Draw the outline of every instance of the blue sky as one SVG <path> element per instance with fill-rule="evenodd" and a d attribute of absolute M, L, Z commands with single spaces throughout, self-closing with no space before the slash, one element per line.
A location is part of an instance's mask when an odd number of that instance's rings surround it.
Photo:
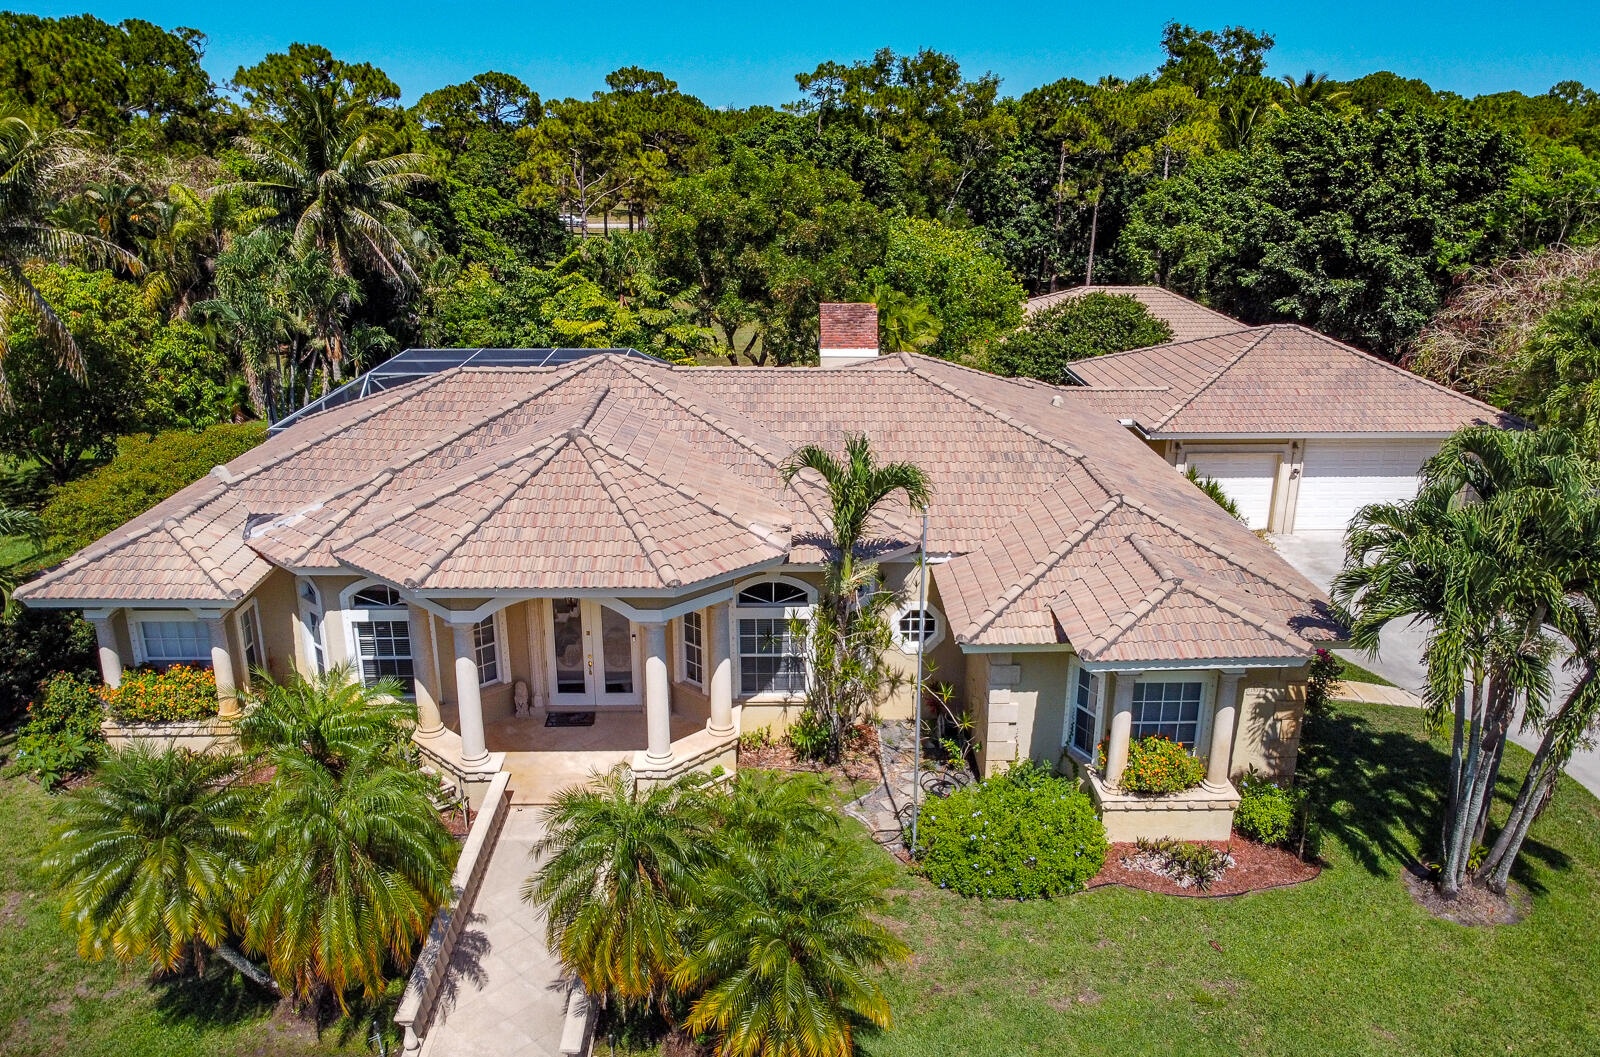
<path fill-rule="evenodd" d="M 1384 68 L 1465 94 L 1515 89 L 1535 94 L 1566 78 L 1600 87 L 1600 18 L 1593 0 L 1534 0 L 1527 2 L 1356 0 L 1291 4 L 1256 2 L 1226 4 L 1139 0 L 1039 3 L 890 0 L 876 4 L 681 2 L 587 4 L 505 0 L 471 4 L 406 0 L 361 4 L 304 0 L 79 2 L 35 3 L 15 8 L 46 16 L 89 12 L 109 21 L 138 16 L 165 26 L 188 25 L 208 33 L 207 68 L 219 82 L 266 53 L 298 40 L 325 44 L 342 58 L 375 61 L 402 86 L 407 103 L 431 89 L 492 68 L 516 74 L 544 97 L 586 94 L 601 86 L 605 72 L 630 63 L 663 70 L 710 105 L 778 104 L 795 97 L 793 75 L 826 60 L 862 59 L 885 44 L 903 51 L 929 46 L 955 55 L 969 74 L 993 71 L 1009 95 L 1064 76 L 1134 75 L 1158 64 L 1160 28 L 1169 18 L 1207 28 L 1239 23 L 1277 36 L 1268 73 L 1297 75 L 1312 67 L 1340 79 Z"/>

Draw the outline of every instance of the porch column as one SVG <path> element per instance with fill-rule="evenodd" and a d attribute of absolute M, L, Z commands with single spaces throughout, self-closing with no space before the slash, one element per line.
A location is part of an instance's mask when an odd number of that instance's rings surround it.
<path fill-rule="evenodd" d="M 643 623 L 646 640 L 645 646 L 644 675 L 648 738 L 646 757 L 652 763 L 663 766 L 672 760 L 670 717 L 670 685 L 667 659 L 666 622 Z"/>
<path fill-rule="evenodd" d="M 218 693 L 219 717 L 226 719 L 236 718 L 241 714 L 232 659 L 228 644 L 224 617 L 212 615 L 203 618 L 209 637 L 212 666 Z"/>
<path fill-rule="evenodd" d="M 711 734 L 724 735 L 733 733 L 732 704 L 733 700 L 731 647 L 729 625 L 729 603 L 721 602 L 710 607 L 706 615 L 709 625 L 711 645 L 711 666 L 708 687 L 710 711 L 708 729 Z"/>
<path fill-rule="evenodd" d="M 475 765 L 485 762 L 489 755 L 486 746 L 476 655 L 473 638 L 473 625 L 468 623 L 452 623 L 458 713 L 461 740 L 462 764 Z"/>
<path fill-rule="evenodd" d="M 438 683 L 438 663 L 434 654 L 433 615 L 415 604 L 408 607 L 413 655 L 417 658 L 414 668 L 415 697 L 417 718 L 415 737 L 433 738 L 444 729 L 439 704 L 441 694 Z"/>
<path fill-rule="evenodd" d="M 1211 741 L 1204 785 L 1215 792 L 1227 788 L 1239 699 L 1239 685 L 1245 673 L 1241 670 L 1224 670 L 1219 677 L 1216 705 L 1211 733 Z"/>
<path fill-rule="evenodd" d="M 85 613 L 95 631 L 99 664 L 103 682 L 107 687 L 114 688 L 120 686 L 123 673 L 123 665 L 112 622 L 112 615 L 110 611 Z"/>
<path fill-rule="evenodd" d="M 1127 764 L 1131 734 L 1133 695 L 1136 678 L 1135 673 L 1117 673 L 1114 677 L 1114 695 L 1108 746 L 1105 782 L 1108 787 L 1117 787 Z"/>

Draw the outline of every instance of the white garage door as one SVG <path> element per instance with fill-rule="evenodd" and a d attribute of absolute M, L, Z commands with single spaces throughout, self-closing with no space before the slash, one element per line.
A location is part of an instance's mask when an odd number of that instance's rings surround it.
<path fill-rule="evenodd" d="M 1215 479 L 1227 497 L 1237 505 L 1246 524 L 1252 529 L 1263 529 L 1268 527 L 1279 460 L 1277 453 L 1260 453 L 1212 452 L 1190 454 L 1186 462 L 1202 476 Z"/>
<path fill-rule="evenodd" d="M 1417 473 L 1423 463 L 1437 451 L 1440 441 L 1387 440 L 1374 441 L 1310 440 L 1306 445 L 1294 527 L 1295 531 L 1343 531 L 1356 512 L 1365 504 L 1411 499 L 1417 491 Z"/>

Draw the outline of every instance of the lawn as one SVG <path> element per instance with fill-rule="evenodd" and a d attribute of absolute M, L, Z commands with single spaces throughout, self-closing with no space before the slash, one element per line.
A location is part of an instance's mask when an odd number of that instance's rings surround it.
<path fill-rule="evenodd" d="M 1391 681 L 1344 658 L 1336 655 L 1335 658 L 1341 665 L 1339 676 L 1340 681 L 1353 681 L 1369 683 L 1385 686 L 1390 686 L 1394 685 Z"/>
<path fill-rule="evenodd" d="M 1600 907 L 1600 803 L 1568 779 L 1533 834 L 1517 878 L 1532 895 L 1532 912 L 1522 924 L 1477 930 L 1438 921 L 1412 903 L 1399 876 L 1407 863 L 1432 846 L 1434 776 L 1445 766 L 1438 744 L 1423 740 L 1419 712 L 1375 706 L 1339 706 L 1329 737 L 1348 761 L 1324 851 L 1329 866 L 1319 878 L 1299 887 L 1228 899 L 1181 899 L 1107 888 L 1056 901 L 980 903 L 903 880 L 892 913 L 915 953 L 910 964 L 884 974 L 896 1021 L 888 1031 L 861 1037 L 861 1053 L 875 1057 L 1070 1055 L 1600 1053 L 1600 946 L 1592 941 Z M 1513 747 L 1499 791 L 1508 800 L 1529 757 Z"/>
<path fill-rule="evenodd" d="M 76 1057 L 273 1057 L 305 1054 L 372 1053 L 365 1039 L 367 1021 L 341 1022 L 318 1037 L 310 1025 L 292 1016 L 274 1016 L 272 1004 L 221 968 L 202 982 L 191 978 L 171 984 L 150 984 L 143 973 L 81 960 L 59 918 L 58 907 L 36 872 L 39 850 L 52 818 L 53 799 L 22 778 L 0 778 L 0 1052 L 9 1057 L 69 1055 Z"/>

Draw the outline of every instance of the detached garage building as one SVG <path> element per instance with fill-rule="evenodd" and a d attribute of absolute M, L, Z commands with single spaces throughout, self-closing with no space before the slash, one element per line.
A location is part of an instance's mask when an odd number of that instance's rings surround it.
<path fill-rule="evenodd" d="M 1182 473 L 1191 467 L 1215 480 L 1238 505 L 1250 528 L 1278 532 L 1339 532 L 1364 504 L 1414 497 L 1418 470 L 1452 432 L 1471 424 L 1512 425 L 1515 420 L 1502 412 L 1302 326 L 1282 324 L 1253 328 L 1078 361 L 1070 369 L 1075 381 L 1097 391 L 1093 402 L 1128 425 Z"/>

